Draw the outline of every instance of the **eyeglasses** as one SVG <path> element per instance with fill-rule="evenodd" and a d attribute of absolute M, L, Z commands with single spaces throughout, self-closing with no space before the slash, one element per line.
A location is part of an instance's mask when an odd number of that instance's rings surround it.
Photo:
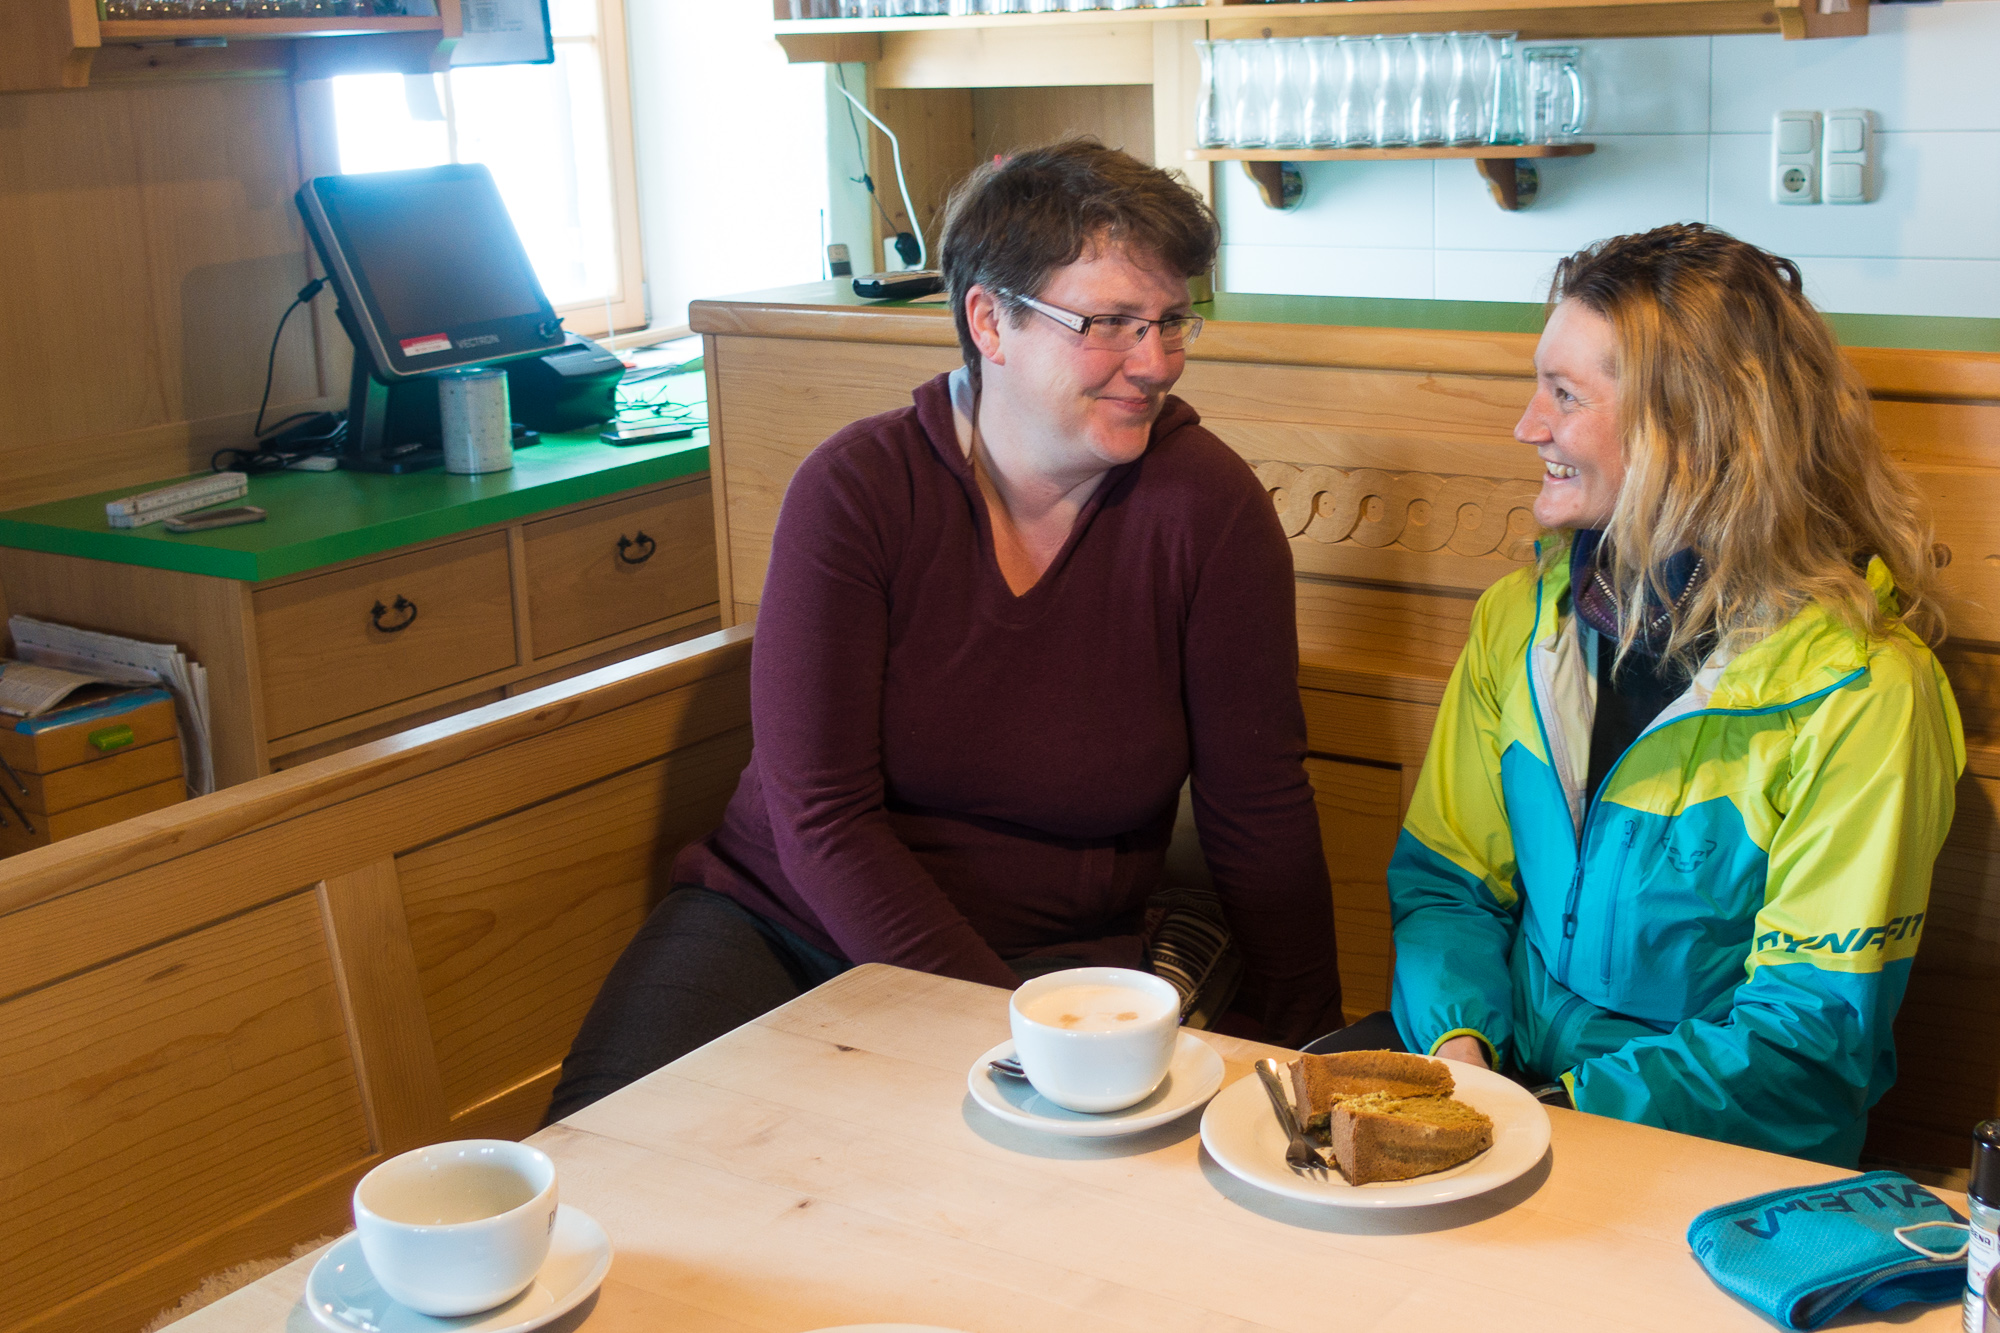
<path fill-rule="evenodd" d="M 998 295 L 1021 303 L 1083 336 L 1093 347 L 1117 350 L 1128 350 L 1140 345 L 1149 329 L 1157 327 L 1162 348 L 1169 351 L 1178 350 L 1199 336 L 1204 323 L 1200 317 L 1189 315 L 1172 315 L 1153 320 L 1128 315 L 1110 314 L 1086 315 L 996 287 Z"/>

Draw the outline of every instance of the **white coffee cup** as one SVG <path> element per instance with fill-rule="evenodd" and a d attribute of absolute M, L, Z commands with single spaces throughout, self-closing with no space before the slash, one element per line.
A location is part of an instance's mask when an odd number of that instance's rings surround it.
<path fill-rule="evenodd" d="M 1009 1011 L 1015 1054 L 1035 1089 L 1045 1098 L 1069 1110 L 1094 1114 L 1121 1109 L 1143 1100 L 1161 1083 L 1171 1062 L 1178 1034 L 1181 998 L 1171 984 L 1152 974 L 1120 968 L 1078 968 L 1047 974 L 1024 983 L 1011 996 Z"/>
<path fill-rule="evenodd" d="M 406 1152 L 375 1167 L 355 1187 L 353 1210 L 361 1247 L 375 1281 L 397 1302 L 427 1316 L 450 1317 L 486 1310 L 512 1299 L 531 1284 L 546 1258 L 558 1204 L 555 1167 L 548 1156 L 531 1146 L 502 1140 L 466 1140 L 438 1144 Z"/>

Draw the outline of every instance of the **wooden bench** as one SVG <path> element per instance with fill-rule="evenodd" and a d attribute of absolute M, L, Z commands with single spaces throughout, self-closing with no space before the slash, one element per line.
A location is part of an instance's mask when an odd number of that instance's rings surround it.
<path fill-rule="evenodd" d="M 129 1333 L 217 1269 L 347 1227 L 353 1182 L 383 1156 L 442 1138 L 524 1135 L 539 1124 L 561 1058 L 602 979 L 655 900 L 674 852 L 715 824 L 749 754 L 748 631 L 731 629 L 0 863 L 0 1329 L 39 1333 Z"/>

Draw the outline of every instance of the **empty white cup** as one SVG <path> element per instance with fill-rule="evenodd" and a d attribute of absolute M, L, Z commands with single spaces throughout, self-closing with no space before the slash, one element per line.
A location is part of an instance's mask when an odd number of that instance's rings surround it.
<path fill-rule="evenodd" d="M 1012 994 L 1009 1009 L 1015 1054 L 1036 1091 L 1059 1106 L 1078 1112 L 1099 1113 L 1122 1109 L 1148 1097 L 1164 1078 L 1173 1056 L 1179 1028 L 1180 996 L 1170 983 L 1151 974 L 1120 968 L 1078 968 L 1048 974 L 1025 983 Z"/>
<path fill-rule="evenodd" d="M 397 1302 L 428 1316 L 452 1317 L 489 1309 L 513 1298 L 529 1286 L 545 1261 L 558 1205 L 555 1167 L 547 1155 L 528 1145 L 501 1140 L 466 1140 L 438 1144 L 404 1153 L 381 1164 L 364 1176 L 354 1192 L 353 1209 L 361 1247 L 376 1282 Z"/>

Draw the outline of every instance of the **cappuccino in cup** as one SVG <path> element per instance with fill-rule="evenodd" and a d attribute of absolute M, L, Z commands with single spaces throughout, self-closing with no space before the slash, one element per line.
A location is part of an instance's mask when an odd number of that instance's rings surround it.
<path fill-rule="evenodd" d="M 1099 1113 L 1123 1109 L 1147 1098 L 1165 1077 L 1178 1039 L 1180 997 L 1170 983 L 1151 974 L 1118 968 L 1081 968 L 1052 973 L 1029 981 L 1016 990 L 1009 1004 L 1016 1057 L 1037 1092 L 1056 1105 L 1078 1112 Z"/>
<path fill-rule="evenodd" d="M 376 1282 L 394 1300 L 422 1314 L 443 1317 L 466 1315 L 501 1305 L 529 1288 L 546 1258 L 557 1207 L 556 1173 L 550 1158 L 531 1146 L 501 1140 L 469 1140 L 439 1144 L 405 1153 L 375 1167 L 357 1185 L 353 1202 L 356 1227 L 364 1257 Z"/>

